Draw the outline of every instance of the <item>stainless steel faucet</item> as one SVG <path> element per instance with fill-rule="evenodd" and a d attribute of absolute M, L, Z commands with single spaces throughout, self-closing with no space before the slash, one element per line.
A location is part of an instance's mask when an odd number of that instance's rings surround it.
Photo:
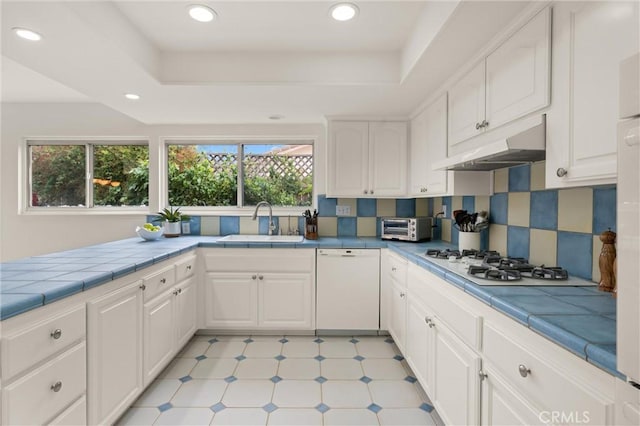
<path fill-rule="evenodd" d="M 257 218 L 258 211 L 261 206 L 267 206 L 269 209 L 269 218 L 268 235 L 273 235 L 273 231 L 275 230 L 275 226 L 272 219 L 272 207 L 270 203 L 266 201 L 262 201 L 257 204 L 254 212 L 252 218 L 252 220 L 256 220 Z"/>

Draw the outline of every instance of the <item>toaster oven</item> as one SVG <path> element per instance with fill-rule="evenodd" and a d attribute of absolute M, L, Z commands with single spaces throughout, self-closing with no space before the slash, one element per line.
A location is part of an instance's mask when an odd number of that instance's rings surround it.
<path fill-rule="evenodd" d="M 432 229 L 433 217 L 414 217 L 412 218 L 383 218 L 381 221 L 381 238 L 387 240 L 394 240 L 415 242 L 422 241 L 429 241 L 432 237 Z"/>

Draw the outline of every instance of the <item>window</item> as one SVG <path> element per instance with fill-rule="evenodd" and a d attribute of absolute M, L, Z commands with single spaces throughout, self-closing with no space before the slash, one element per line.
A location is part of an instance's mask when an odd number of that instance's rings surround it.
<path fill-rule="evenodd" d="M 81 208 L 104 207 L 135 207 L 148 205 L 149 153 L 147 142 L 135 141 L 28 141 L 29 177 L 29 206 L 34 208 L 47 207 Z"/>
<path fill-rule="evenodd" d="M 219 207 L 232 206 L 255 206 L 259 201 L 266 200 L 274 206 L 291 207 L 312 205 L 313 185 L 313 141 L 283 141 L 253 142 L 246 141 L 234 142 L 227 141 L 213 142 L 209 141 L 185 142 L 172 141 L 168 146 L 168 199 L 170 205 L 181 206 Z"/>

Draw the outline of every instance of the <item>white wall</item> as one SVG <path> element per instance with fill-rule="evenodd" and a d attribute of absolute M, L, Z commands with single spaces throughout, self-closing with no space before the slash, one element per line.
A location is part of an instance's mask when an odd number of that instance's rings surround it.
<path fill-rule="evenodd" d="M 0 261 L 7 261 L 30 256 L 85 246 L 135 236 L 134 227 L 144 222 L 146 214 L 152 214 L 157 211 L 159 196 L 159 182 L 153 180 L 159 164 L 159 146 L 162 136 L 311 136 L 317 138 L 314 173 L 317 193 L 324 193 L 325 145 L 325 126 L 321 124 L 168 125 L 156 126 L 146 125 L 99 104 L 67 103 L 63 104 L 2 104 L 1 116 L 0 169 Z M 25 214 L 20 211 L 19 197 L 21 170 L 19 156 L 26 137 L 56 137 L 75 136 L 97 137 L 116 136 L 129 137 L 133 136 L 149 138 L 150 147 L 150 208 L 148 212 L 123 215 L 91 214 Z"/>

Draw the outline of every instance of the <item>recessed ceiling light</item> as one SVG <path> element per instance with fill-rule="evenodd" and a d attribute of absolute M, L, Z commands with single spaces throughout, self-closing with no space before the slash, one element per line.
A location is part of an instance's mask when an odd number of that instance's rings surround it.
<path fill-rule="evenodd" d="M 136 94 L 132 93 L 127 93 L 124 95 L 126 99 L 133 100 L 139 100 L 140 98 L 140 96 Z"/>
<path fill-rule="evenodd" d="M 34 31 L 24 28 L 23 28 L 16 27 L 12 29 L 16 35 L 24 39 L 32 41 L 38 41 L 42 39 L 42 36 L 38 33 Z"/>
<path fill-rule="evenodd" d="M 279 114 L 273 114 L 275 115 L 270 115 L 268 118 L 271 120 L 280 120 L 284 118 L 284 116 Z"/>
<path fill-rule="evenodd" d="M 358 13 L 359 9 L 355 4 L 351 3 L 340 3 L 332 6 L 330 10 L 331 15 L 335 20 L 342 21 L 347 21 L 353 19 Z"/>
<path fill-rule="evenodd" d="M 195 20 L 201 22 L 209 22 L 215 19 L 217 15 L 215 11 L 207 6 L 201 5 L 192 5 L 188 7 L 189 15 Z"/>

